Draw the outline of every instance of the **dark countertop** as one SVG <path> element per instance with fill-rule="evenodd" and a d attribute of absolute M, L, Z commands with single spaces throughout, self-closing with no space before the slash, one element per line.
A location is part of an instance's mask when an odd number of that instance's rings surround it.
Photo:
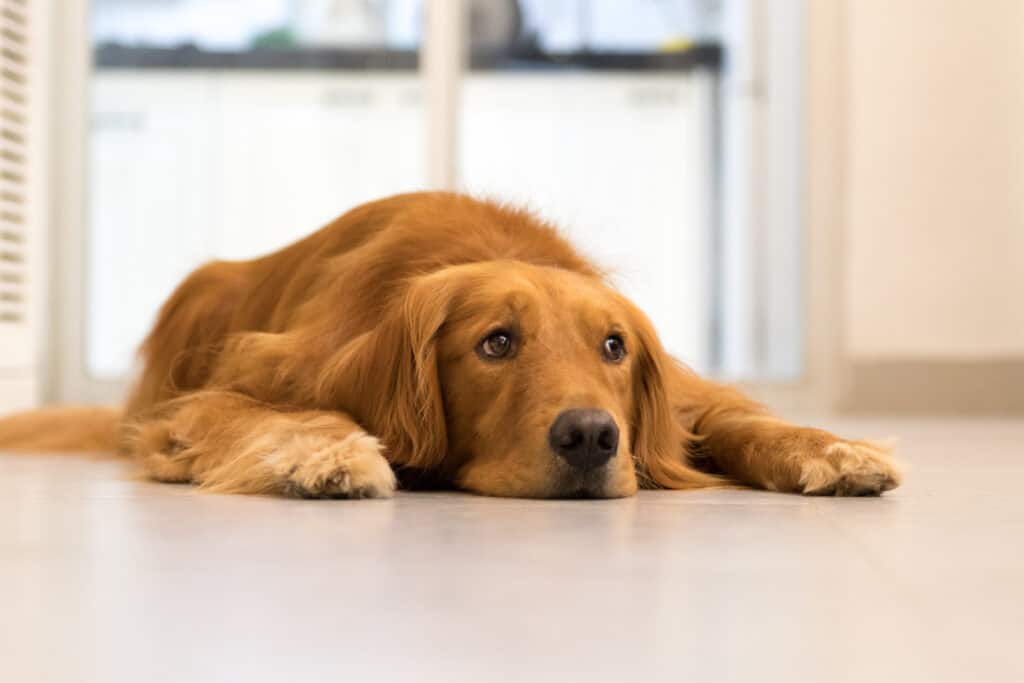
<path fill-rule="evenodd" d="M 97 69 L 131 68 L 140 69 L 304 70 L 413 71 L 418 68 L 418 52 L 413 50 L 369 49 L 257 49 L 238 52 L 207 51 L 191 46 L 172 48 L 139 48 L 105 43 L 94 50 L 94 64 Z M 473 54 L 469 60 L 472 71 L 615 71 L 682 72 L 694 70 L 720 71 L 723 56 L 721 47 L 713 44 L 700 44 L 683 51 L 659 53 L 585 52 L 555 54 L 538 52 L 522 52 L 501 54 Z"/>

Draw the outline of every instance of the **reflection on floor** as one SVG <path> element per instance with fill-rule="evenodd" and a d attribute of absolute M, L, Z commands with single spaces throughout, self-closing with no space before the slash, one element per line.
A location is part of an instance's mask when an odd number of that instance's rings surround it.
<path fill-rule="evenodd" d="M 455 494 L 404 494 L 391 501 L 295 501 L 196 494 L 192 489 L 133 480 L 123 463 L 62 456 L 0 456 L 0 657 L 5 681 L 261 681 L 266 680 L 521 681 L 855 681 L 1024 680 L 1024 660 L 1017 651 L 1024 633 L 1024 421 L 916 421 L 849 421 L 834 425 L 856 436 L 902 435 L 901 453 L 910 466 L 904 487 L 879 499 L 812 499 L 750 491 L 648 492 L 630 500 L 553 502 L 487 499 Z"/>

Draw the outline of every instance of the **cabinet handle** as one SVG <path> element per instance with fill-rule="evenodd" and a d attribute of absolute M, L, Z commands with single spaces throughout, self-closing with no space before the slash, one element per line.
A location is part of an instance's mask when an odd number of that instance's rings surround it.
<path fill-rule="evenodd" d="M 364 88 L 339 88 L 325 91 L 322 96 L 321 101 L 322 106 L 333 108 L 366 108 L 372 106 L 373 102 L 373 93 L 370 89 Z"/>
<path fill-rule="evenodd" d="M 93 115 L 92 122 L 92 126 L 93 130 L 104 131 L 114 131 L 133 132 L 142 130 L 146 128 L 146 116 L 144 112 L 117 112 L 110 111 L 106 112 L 98 112 Z"/>
<path fill-rule="evenodd" d="M 661 107 L 677 105 L 682 101 L 682 93 L 680 88 L 668 86 L 648 86 L 646 87 L 635 87 L 630 89 L 627 94 L 627 101 L 629 105 L 636 107 Z"/>

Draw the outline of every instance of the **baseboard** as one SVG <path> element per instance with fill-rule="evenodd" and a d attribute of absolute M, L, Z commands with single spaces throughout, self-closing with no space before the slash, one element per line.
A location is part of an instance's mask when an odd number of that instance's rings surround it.
<path fill-rule="evenodd" d="M 34 375 L 29 372 L 0 371 L 0 416 L 38 406 L 39 398 L 38 383 Z"/>
<path fill-rule="evenodd" d="M 896 360 L 856 361 L 851 364 L 850 374 L 838 408 L 845 412 L 878 413 L 1005 415 L 1024 415 L 1024 358 L 1013 357 L 970 361 L 942 360 Z"/>

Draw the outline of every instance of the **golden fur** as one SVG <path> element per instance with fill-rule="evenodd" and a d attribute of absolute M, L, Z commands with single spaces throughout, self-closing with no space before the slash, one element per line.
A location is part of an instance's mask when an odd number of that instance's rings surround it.
<path fill-rule="evenodd" d="M 545 497 L 575 495 L 610 497 L 632 495 L 638 486 L 683 489 L 737 483 L 774 490 L 826 494 L 876 494 L 898 485 L 900 473 L 884 448 L 865 442 L 844 440 L 826 432 L 784 424 L 734 390 L 701 379 L 666 354 L 646 316 L 605 283 L 600 272 L 547 225 L 527 213 L 456 194 L 418 192 L 361 205 L 309 237 L 265 257 L 243 262 L 213 262 L 192 273 L 168 299 L 142 349 L 145 367 L 121 417 L 109 410 L 87 414 L 36 413 L 0 420 L 0 448 L 48 449 L 113 443 L 114 422 L 120 422 L 119 446 L 157 480 L 194 483 L 213 491 L 328 497 L 387 497 L 396 488 L 395 472 L 407 484 L 451 486 L 490 495 Z M 547 430 L 561 410 L 597 408 L 612 416 L 621 434 L 615 456 L 600 470 L 581 475 L 551 453 Z M 495 362 L 479 356 L 479 342 L 497 327 L 514 331 L 515 357 Z M 610 333 L 623 338 L 628 353 L 616 363 L 602 356 L 602 343 Z"/>

